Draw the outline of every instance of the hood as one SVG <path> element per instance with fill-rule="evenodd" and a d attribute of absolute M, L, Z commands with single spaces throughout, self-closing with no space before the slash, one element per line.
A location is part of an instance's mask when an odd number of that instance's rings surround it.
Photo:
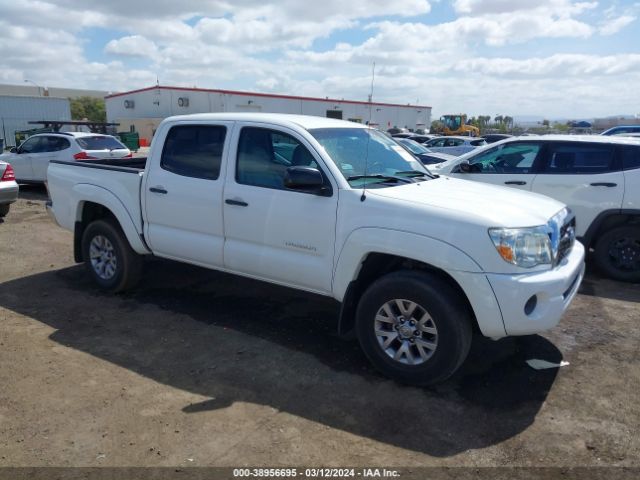
<path fill-rule="evenodd" d="M 454 167 L 466 159 L 459 157 L 453 157 L 455 158 L 448 159 L 441 163 L 435 165 L 429 166 L 433 173 L 440 175 L 451 173 L 451 171 Z M 465 153 L 464 157 L 468 156 Z"/>
<path fill-rule="evenodd" d="M 368 190 L 367 194 L 439 209 L 447 209 L 467 218 L 471 222 L 482 224 L 488 227 L 524 227 L 544 225 L 553 216 L 566 206 L 562 203 L 545 196 L 511 188 L 442 176 L 432 180 L 398 186 Z"/>

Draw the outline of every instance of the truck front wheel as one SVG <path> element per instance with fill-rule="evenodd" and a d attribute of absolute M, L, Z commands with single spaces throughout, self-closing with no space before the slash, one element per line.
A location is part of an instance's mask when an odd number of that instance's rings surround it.
<path fill-rule="evenodd" d="M 111 292 L 119 292 L 135 286 L 141 276 L 142 258 L 132 249 L 120 227 L 109 220 L 96 220 L 88 225 L 82 236 L 82 252 L 86 268 L 90 275 L 101 288 Z"/>
<path fill-rule="evenodd" d="M 416 385 L 427 385 L 443 381 L 452 375 L 463 362 L 469 352 L 472 336 L 471 318 L 457 292 L 446 282 L 437 276 L 426 272 L 410 271 L 401 271 L 386 275 L 372 284 L 361 297 L 356 314 L 356 330 L 361 347 L 374 366 L 383 374 L 401 382 Z"/>

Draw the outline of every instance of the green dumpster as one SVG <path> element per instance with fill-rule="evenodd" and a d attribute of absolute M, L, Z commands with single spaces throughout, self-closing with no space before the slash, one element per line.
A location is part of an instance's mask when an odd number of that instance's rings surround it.
<path fill-rule="evenodd" d="M 139 132 L 118 132 L 117 135 L 122 143 L 128 148 L 132 151 L 137 152 L 140 147 L 139 136 Z"/>

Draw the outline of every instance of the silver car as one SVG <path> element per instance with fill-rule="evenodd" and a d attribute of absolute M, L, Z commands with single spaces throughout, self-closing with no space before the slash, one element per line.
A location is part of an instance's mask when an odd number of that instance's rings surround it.
<path fill-rule="evenodd" d="M 438 137 L 423 143 L 423 145 L 433 152 L 440 152 L 455 156 L 459 156 L 473 150 L 478 147 L 486 145 L 487 143 L 484 138 L 457 136 L 447 136 L 443 137 Z"/>
<path fill-rule="evenodd" d="M 6 216 L 8 213 L 10 208 L 10 204 L 16 201 L 18 197 L 19 187 L 15 180 L 15 177 L 13 169 L 10 164 L 2 161 L 0 161 L 0 218 Z"/>

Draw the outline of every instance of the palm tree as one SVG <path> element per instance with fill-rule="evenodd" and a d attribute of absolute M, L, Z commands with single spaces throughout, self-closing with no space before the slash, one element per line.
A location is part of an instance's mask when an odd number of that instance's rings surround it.
<path fill-rule="evenodd" d="M 509 116 L 505 116 L 504 119 L 504 123 L 506 124 L 507 128 L 513 129 L 513 124 L 514 120 L 513 117 Z"/>

